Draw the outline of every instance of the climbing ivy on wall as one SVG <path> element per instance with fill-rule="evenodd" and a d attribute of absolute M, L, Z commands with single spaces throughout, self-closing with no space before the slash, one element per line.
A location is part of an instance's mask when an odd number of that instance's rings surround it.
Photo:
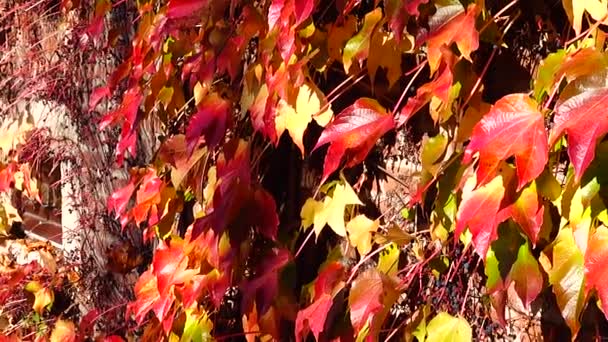
<path fill-rule="evenodd" d="M 130 178 L 107 199 L 107 209 L 125 229 L 139 229 L 146 240 L 158 242 L 151 260 L 134 285 L 134 299 L 126 306 L 125 317 L 131 321 L 132 332 L 147 340 L 201 340 L 242 336 L 249 340 L 364 339 L 469 340 L 499 333 L 511 324 L 505 315 L 513 301 L 530 312 L 557 310 L 573 339 L 580 331 L 584 313 L 593 307 L 608 314 L 608 292 L 603 265 L 608 261 L 608 210 L 606 204 L 606 167 L 608 120 L 604 104 L 608 98 L 606 38 L 607 2 L 572 0 L 536 13 L 515 1 L 338 1 L 290 0 L 244 1 L 171 0 L 134 2 L 138 14 L 130 52 L 102 86 L 92 90 L 87 110 L 102 115 L 97 128 L 121 132 L 115 150 L 116 164 L 131 166 Z M 406 132 L 410 143 L 416 146 L 417 173 L 403 180 L 413 191 L 402 191 L 402 217 L 394 218 L 370 209 L 368 181 L 387 171 L 376 156 L 397 132 Z M 106 0 L 97 0 L 93 19 L 79 32 L 82 43 L 112 47 L 114 31 L 107 18 L 116 4 Z M 146 165 L 131 165 L 138 153 L 137 134 L 151 120 L 163 128 L 155 155 Z M 532 59 L 528 88 L 510 91 L 509 69 L 497 61 L 510 51 L 521 65 Z M 295 195 L 286 195 L 279 179 L 266 179 L 268 169 L 282 163 L 280 179 L 311 172 L 312 187 L 297 181 Z M 531 46 L 519 46 L 511 27 L 525 21 Z M 503 67 L 501 93 L 490 93 L 489 74 Z M 59 320 L 55 329 L 78 339 L 85 332 Z M 83 5 L 64 1 L 65 14 Z M 564 15 L 564 23 L 552 23 L 554 11 Z M 6 167 L 0 174 L 9 178 L 14 167 Z"/>

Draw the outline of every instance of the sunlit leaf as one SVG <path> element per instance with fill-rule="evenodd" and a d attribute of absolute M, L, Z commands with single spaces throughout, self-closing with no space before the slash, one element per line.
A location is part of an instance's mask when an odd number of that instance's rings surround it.
<path fill-rule="evenodd" d="M 479 152 L 479 165 L 477 169 L 477 176 L 479 185 L 484 184 L 495 176 L 500 162 L 514 155 L 518 179 L 518 189 L 540 175 L 544 169 L 548 159 L 548 147 L 543 116 L 538 110 L 536 103 L 525 94 L 512 94 L 501 98 L 474 128 L 471 140 L 465 152 L 464 163 L 470 163 L 474 153 Z"/>
<path fill-rule="evenodd" d="M 350 220 L 346 226 L 346 230 L 348 233 L 349 240 L 352 246 L 357 248 L 360 255 L 363 256 L 370 252 L 372 247 L 372 234 L 377 231 L 379 224 L 379 220 L 372 221 L 364 215 L 358 215 Z"/>
<path fill-rule="evenodd" d="M 473 190 L 472 183 L 465 185 L 462 196 L 462 201 L 458 210 L 456 221 L 455 238 L 458 238 L 467 226 L 472 234 L 474 247 L 481 258 L 485 258 L 489 245 L 497 238 L 497 215 L 505 190 L 502 176 L 498 176 L 485 185 Z"/>
<path fill-rule="evenodd" d="M 60 319 L 55 322 L 55 325 L 51 334 L 50 339 L 51 342 L 72 342 L 76 341 L 76 336 L 75 325 L 71 321 Z"/>
<path fill-rule="evenodd" d="M 608 131 L 608 118 L 603 114 L 605 110 L 605 104 L 608 99 L 608 88 L 590 90 L 570 98 L 559 105 L 555 110 L 556 114 L 554 119 L 555 123 L 550 135 L 550 144 L 553 145 L 563 134 L 567 134 L 568 146 L 568 154 L 576 172 L 576 179 L 580 180 L 585 171 L 595 156 L 595 149 L 598 139 L 604 136 Z"/>
<path fill-rule="evenodd" d="M 552 286 L 552 290 L 555 295 L 558 306 L 574 337 L 578 331 L 580 326 L 578 319 L 584 304 L 584 258 L 574 239 L 573 233 L 570 228 L 562 228 L 559 232 L 555 240 L 545 253 L 551 256 L 549 264 L 542 264 L 549 276 L 549 282 Z"/>
<path fill-rule="evenodd" d="M 608 315 L 608 269 L 606 266 L 608 262 L 608 229 L 604 226 L 599 226 L 589 239 L 589 243 L 585 255 L 585 261 L 586 293 L 593 289 L 597 290 L 600 299 L 602 304 L 602 309 L 605 315 Z"/>
<path fill-rule="evenodd" d="M 426 328 L 427 334 L 426 342 L 444 342 L 448 341 L 457 342 L 465 342 L 472 341 L 472 329 L 466 320 L 460 316 L 456 317 L 450 315 L 444 312 L 440 312 L 429 322 Z"/>
<path fill-rule="evenodd" d="M 377 101 L 366 98 L 361 98 L 352 105 L 343 110 L 323 131 L 313 150 L 313 151 L 330 142 L 330 146 L 325 157 L 322 180 L 321 183 L 325 182 L 331 173 L 335 171 L 339 166 L 343 156 L 349 155 L 345 167 L 351 167 L 362 162 L 379 138 L 395 126 L 393 116 L 388 113 Z"/>
<path fill-rule="evenodd" d="M 374 29 L 382 17 L 382 12 L 380 8 L 378 8 L 373 11 L 366 14 L 364 19 L 363 26 L 357 34 L 347 41 L 346 46 L 344 47 L 342 59 L 345 71 L 349 73 L 349 71 L 354 59 L 360 63 L 368 57 L 372 33 L 373 33 Z"/>

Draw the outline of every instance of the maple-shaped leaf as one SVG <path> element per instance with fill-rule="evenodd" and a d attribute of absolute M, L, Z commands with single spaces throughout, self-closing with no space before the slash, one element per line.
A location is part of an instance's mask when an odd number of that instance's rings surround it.
<path fill-rule="evenodd" d="M 382 12 L 380 8 L 376 8 L 376 9 L 366 14 L 364 19 L 363 26 L 357 34 L 348 40 L 344 48 L 342 60 L 345 71 L 348 73 L 355 58 L 360 64 L 368 57 L 370 45 L 371 37 L 374 30 L 379 21 L 382 19 Z"/>
<path fill-rule="evenodd" d="M 59 319 L 56 322 L 50 337 L 50 342 L 76 342 L 76 335 L 75 326 L 73 322 L 65 320 Z"/>
<path fill-rule="evenodd" d="M 332 23 L 328 30 L 327 44 L 326 44 L 328 53 L 330 58 L 330 62 L 335 60 L 342 61 L 343 49 L 347 41 L 354 35 L 357 30 L 357 18 L 354 16 L 346 16 L 343 21 Z"/>
<path fill-rule="evenodd" d="M 608 316 L 608 269 L 606 266 L 608 262 L 608 229 L 604 226 L 600 226 L 596 230 L 590 237 L 585 254 L 585 259 L 584 263 L 585 267 L 585 289 L 588 294 L 591 289 L 596 289 L 602 304 L 602 310 L 607 318 Z"/>
<path fill-rule="evenodd" d="M 295 28 L 310 16 L 315 8 L 313 0 L 273 0 L 269 7 L 268 14 L 268 23 L 269 31 L 278 30 L 278 37 L 277 46 L 284 61 L 288 61 L 295 50 Z"/>
<path fill-rule="evenodd" d="M 331 196 L 326 196 L 322 203 L 313 199 L 308 199 L 305 203 L 301 210 L 302 224 L 302 228 L 307 228 L 310 224 L 314 224 L 313 228 L 317 238 L 326 224 L 337 234 L 341 236 L 346 236 L 346 231 L 344 219 L 344 213 L 346 205 L 361 205 L 363 204 L 350 185 L 346 182 L 343 184 L 337 184 L 335 187 Z"/>
<path fill-rule="evenodd" d="M 150 310 L 154 310 L 157 316 L 163 318 L 168 311 L 173 302 L 172 295 L 165 295 L 162 299 L 158 290 L 157 279 L 150 268 L 140 276 L 136 283 L 134 288 L 135 300 L 127 305 L 127 315 L 133 312 L 136 323 L 141 324 Z"/>
<path fill-rule="evenodd" d="M 373 85 L 378 68 L 381 67 L 385 69 L 387 78 L 389 82 L 389 88 L 393 86 L 402 76 L 401 63 L 401 51 L 393 35 L 378 27 L 373 34 L 370 45 L 370 51 L 374 51 L 367 57 L 367 68 Z"/>
<path fill-rule="evenodd" d="M 549 282 L 552 286 L 552 290 L 555 295 L 557 304 L 566 323 L 572 332 L 572 336 L 576 336 L 580 326 L 579 320 L 584 304 L 584 258 L 582 253 L 576 244 L 571 227 L 561 228 L 554 241 L 547 249 L 544 254 L 552 256 L 550 261 L 541 263 L 549 277 Z M 540 260 L 550 259 L 543 255 Z"/>
<path fill-rule="evenodd" d="M 530 308 L 530 303 L 539 295 L 543 288 L 543 276 L 540 270 L 539 264 L 529 247 L 528 243 L 524 243 L 520 247 L 517 254 L 517 258 L 511 269 L 509 276 L 514 282 L 515 290 L 526 308 Z"/>
<path fill-rule="evenodd" d="M 585 171 L 595 156 L 595 148 L 598 140 L 608 132 L 608 119 L 605 115 L 605 105 L 608 98 L 608 88 L 603 88 L 586 91 L 581 94 L 570 98 L 557 106 L 555 110 L 554 126 L 550 134 L 549 142 L 552 146 L 565 132 L 568 142 L 568 154 L 575 171 L 577 181 L 580 180 Z"/>
<path fill-rule="evenodd" d="M 470 4 L 465 13 L 460 3 L 439 7 L 436 12 L 429 20 L 429 25 L 430 29 L 428 33 L 420 36 L 417 40 L 417 45 L 427 42 L 428 49 L 427 56 L 432 75 L 437 70 L 441 56 L 441 50 L 444 45 L 449 47 L 452 43 L 456 43 L 460 52 L 466 59 L 471 60 L 470 54 L 479 47 L 479 33 L 475 27 L 476 18 L 479 13 L 479 9 L 476 4 Z"/>
<path fill-rule="evenodd" d="M 377 220 L 372 221 L 364 215 L 358 215 L 350 220 L 346 226 L 346 231 L 348 232 L 349 240 L 352 246 L 357 248 L 360 255 L 363 256 L 370 252 L 372 247 L 372 234 L 376 232 L 380 222 Z"/>
<path fill-rule="evenodd" d="M 188 256 L 184 254 L 184 246 L 180 243 L 172 243 L 168 246 L 162 242 L 155 252 L 152 264 L 153 268 L 153 272 L 157 279 L 157 286 L 160 293 L 164 294 L 170 291 L 170 287 L 175 285 L 182 284 L 190 280 L 193 276 L 197 274 L 197 270 L 192 269 L 188 269 Z"/>
<path fill-rule="evenodd" d="M 479 152 L 479 165 L 477 169 L 478 184 L 482 185 L 495 176 L 500 162 L 514 155 L 518 179 L 518 189 L 520 189 L 530 181 L 539 176 L 543 171 L 548 159 L 548 147 L 543 116 L 538 110 L 535 102 L 525 94 L 510 94 L 500 99 L 474 128 L 471 140 L 465 152 L 463 163 L 469 163 L 474 153 Z"/>
<path fill-rule="evenodd" d="M 517 199 L 507 210 L 509 211 L 509 215 L 517 222 L 533 244 L 536 244 L 543 221 L 544 207 L 542 203 L 542 200 L 537 192 L 536 182 L 532 182 L 529 186 L 525 187 Z"/>
<path fill-rule="evenodd" d="M 562 0 L 563 7 L 568 17 L 577 36 L 581 33 L 582 25 L 582 21 L 585 11 L 596 21 L 600 21 L 605 24 L 608 22 L 608 3 L 604 0 Z"/>
<path fill-rule="evenodd" d="M 482 259 L 485 259 L 489 245 L 497 238 L 497 214 L 500 208 L 500 204 L 503 198 L 505 190 L 503 183 L 503 177 L 499 175 L 485 185 L 473 190 L 474 182 L 468 182 L 463 189 L 462 200 L 458 209 L 455 232 L 454 232 L 456 240 L 467 226 L 472 234 L 472 240 L 476 250 Z"/>
<path fill-rule="evenodd" d="M 280 136 L 285 129 L 289 131 L 290 137 L 304 156 L 304 150 L 303 137 L 309 123 L 314 119 L 321 126 L 327 125 L 333 114 L 323 95 L 319 89 L 311 83 L 304 83 L 297 91 L 297 96 L 294 104 L 290 104 L 283 99 L 279 100 L 277 117 L 276 115 L 275 119 L 277 135 Z"/>
<path fill-rule="evenodd" d="M 330 142 L 330 146 L 325 157 L 323 175 L 321 183 L 325 182 L 331 173 L 335 171 L 338 167 L 345 153 L 348 157 L 345 167 L 351 167 L 362 162 L 378 140 L 387 132 L 395 127 L 395 122 L 393 118 L 377 101 L 367 98 L 360 98 L 352 105 L 343 110 L 325 129 L 322 133 L 313 150 L 313 151 Z"/>
<path fill-rule="evenodd" d="M 452 316 L 445 312 L 440 312 L 428 323 L 426 330 L 428 335 L 426 339 L 427 342 L 441 342 L 445 341 L 460 342 L 465 342 L 472 341 L 472 330 L 469 324 L 464 318 L 459 316 L 457 317 Z"/>
<path fill-rule="evenodd" d="M 588 88 L 579 84 L 586 76 L 590 76 L 593 81 L 600 81 L 605 84 L 605 78 L 599 70 L 605 70 L 608 65 L 608 59 L 606 54 L 593 47 L 588 47 L 571 51 L 560 50 L 547 56 L 540 64 L 534 82 L 534 97 L 539 101 L 544 94 L 550 94 L 553 88 L 560 85 L 556 83 L 565 78 L 569 83 L 560 94 L 560 99 L 569 93 L 568 87 L 583 88 Z"/>
<path fill-rule="evenodd" d="M 153 225 L 157 223 L 159 219 L 158 215 L 154 215 L 157 211 L 157 206 L 161 201 L 161 193 L 165 184 L 156 174 L 156 170 L 149 168 L 146 173 L 136 194 L 136 205 L 131 211 L 133 217 L 136 224 L 138 225 L 149 217 L 149 224 Z"/>
<path fill-rule="evenodd" d="M 211 93 L 199 103 L 197 112 L 191 119 L 186 132 L 186 139 L 188 150 L 188 154 L 191 154 L 198 142 L 198 138 L 202 135 L 204 137 L 206 146 L 212 150 L 224 137 L 231 111 L 231 107 L 230 102 L 222 98 L 216 93 Z"/>

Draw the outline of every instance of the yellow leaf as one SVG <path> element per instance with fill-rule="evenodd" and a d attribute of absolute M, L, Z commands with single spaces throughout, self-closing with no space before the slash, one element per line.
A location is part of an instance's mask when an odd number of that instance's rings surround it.
<path fill-rule="evenodd" d="M 568 16 L 577 35 L 581 33 L 582 24 L 582 20 L 585 10 L 595 21 L 601 21 L 605 24 L 608 20 L 608 1 L 604 0 L 562 0 L 563 6 Z"/>
<path fill-rule="evenodd" d="M 309 123 L 314 119 L 319 125 L 324 126 L 329 122 L 333 114 L 330 108 L 324 109 L 326 104 L 325 98 L 322 102 L 323 95 L 320 90 L 311 84 L 304 83 L 298 90 L 296 101 L 293 105 L 282 99 L 278 102 L 278 113 L 275 119 L 275 126 L 278 137 L 287 129 L 293 141 L 299 148 L 303 156 L 304 154 L 304 148 L 302 140 Z"/>
<path fill-rule="evenodd" d="M 336 22 L 330 27 L 327 40 L 327 45 L 328 53 L 331 59 L 341 61 L 342 59 L 342 51 L 347 41 L 356 33 L 357 29 L 357 18 L 354 16 L 347 16 L 343 24 L 344 25 L 339 26 Z"/>
<path fill-rule="evenodd" d="M 325 209 L 328 214 L 327 219 L 327 223 L 335 233 L 341 236 L 346 236 L 344 217 L 344 212 L 346 205 L 354 205 L 356 204 L 361 205 L 363 204 L 359 199 L 357 195 L 348 183 L 344 182 L 344 184 L 337 184 L 334 190 L 331 201 Z"/>
<path fill-rule="evenodd" d="M 198 105 L 202 100 L 204 98 L 208 91 L 208 89 L 204 88 L 202 84 L 199 82 L 197 82 L 193 90 L 195 102 L 195 105 Z"/>
<path fill-rule="evenodd" d="M 72 322 L 64 320 L 59 319 L 56 323 L 52 333 L 50 337 L 50 342 L 72 342 L 76 340 L 75 326 Z"/>
<path fill-rule="evenodd" d="M 358 215 L 347 223 L 346 228 L 349 235 L 349 239 L 352 246 L 357 248 L 360 255 L 363 256 L 371 251 L 372 243 L 372 234 L 377 231 L 379 224 L 378 220 L 373 221 L 363 215 Z"/>
<path fill-rule="evenodd" d="M 363 204 L 348 183 L 344 182 L 343 184 L 337 184 L 334 189 L 332 196 L 325 196 L 323 203 L 309 198 L 301 209 L 302 227 L 306 228 L 312 224 L 314 225 L 314 229 L 317 239 L 326 224 L 337 234 L 341 236 L 346 236 L 346 229 L 344 219 L 344 213 L 346 205 Z"/>
<path fill-rule="evenodd" d="M 54 301 L 54 294 L 52 290 L 48 288 L 42 286 L 39 282 L 35 281 L 31 281 L 26 285 L 25 289 L 29 292 L 33 293 L 35 298 L 33 306 L 34 311 L 38 313 L 38 314 L 42 314 L 45 308 L 51 306 Z"/>
<path fill-rule="evenodd" d="M 298 114 L 302 114 L 306 116 L 311 116 L 319 125 L 323 127 L 327 125 L 333 116 L 333 112 L 328 104 L 326 99 L 322 92 L 313 84 L 304 83 L 299 89 L 295 107 Z"/>
<path fill-rule="evenodd" d="M 6 157 L 7 153 L 18 144 L 25 142 L 26 136 L 28 132 L 34 128 L 34 124 L 29 116 L 28 117 L 20 120 L 11 120 L 5 119 L 0 125 L 0 147 L 1 153 Z"/>
<path fill-rule="evenodd" d="M 401 67 L 401 52 L 399 49 L 394 37 L 391 33 L 385 32 L 380 26 L 371 38 L 370 52 L 374 52 L 369 54 L 367 61 L 368 72 L 373 83 L 375 79 L 376 72 L 379 67 L 383 67 L 385 69 L 387 78 L 389 82 L 389 88 L 398 81 L 402 74 Z"/>

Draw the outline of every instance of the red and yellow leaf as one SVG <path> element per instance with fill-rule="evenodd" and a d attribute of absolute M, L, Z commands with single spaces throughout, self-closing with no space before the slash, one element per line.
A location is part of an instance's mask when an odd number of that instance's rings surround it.
<path fill-rule="evenodd" d="M 384 134 L 395 127 L 395 122 L 393 118 L 377 101 L 367 98 L 361 98 L 352 105 L 343 110 L 325 129 L 322 133 L 313 150 L 313 151 L 326 144 L 331 143 L 325 158 L 322 183 L 339 167 L 342 158 L 346 153 L 348 157 L 345 167 L 351 167 L 362 162 L 375 144 Z"/>
<path fill-rule="evenodd" d="M 600 299 L 602 304 L 602 309 L 605 315 L 608 317 L 608 269 L 606 266 L 608 263 L 608 229 L 604 226 L 599 226 L 590 238 L 585 255 L 585 271 L 586 285 L 585 289 L 587 293 L 593 289 L 597 290 Z"/>
<path fill-rule="evenodd" d="M 525 94 L 511 94 L 500 99 L 474 128 L 471 140 L 465 152 L 463 163 L 470 163 L 474 153 L 479 152 L 479 165 L 477 169 L 478 184 L 482 185 L 495 177 L 500 162 L 514 155 L 517 168 L 518 184 L 518 190 L 540 175 L 544 169 L 548 159 L 548 148 L 543 116 L 536 108 L 536 103 Z"/>
<path fill-rule="evenodd" d="M 570 98 L 557 106 L 555 110 L 554 126 L 551 132 L 549 140 L 552 146 L 563 134 L 567 134 L 568 146 L 568 153 L 571 162 L 574 167 L 576 176 L 576 180 L 580 180 L 585 171 L 595 156 L 595 148 L 598 140 L 608 132 L 608 118 L 605 114 L 605 105 L 608 98 L 608 89 L 604 88 L 586 91 L 581 94 Z"/>
<path fill-rule="evenodd" d="M 474 182 L 468 182 L 463 189 L 462 200 L 458 209 L 455 232 L 455 240 L 468 227 L 472 235 L 474 247 L 481 258 L 485 259 L 489 246 L 497 237 L 497 216 L 505 190 L 502 176 L 497 176 L 493 180 L 486 184 L 473 190 Z"/>

